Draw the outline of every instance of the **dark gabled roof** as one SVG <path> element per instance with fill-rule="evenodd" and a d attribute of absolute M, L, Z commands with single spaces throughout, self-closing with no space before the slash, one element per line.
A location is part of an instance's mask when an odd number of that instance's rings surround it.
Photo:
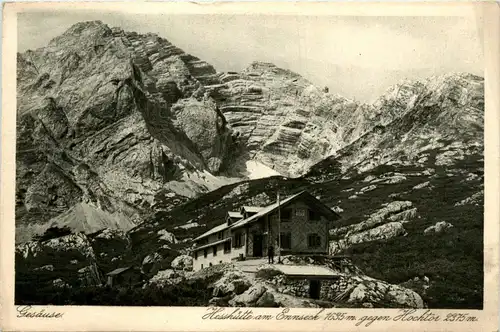
<path fill-rule="evenodd" d="M 340 216 L 332 210 L 325 205 L 315 197 L 305 191 L 302 191 L 283 200 L 278 203 L 278 201 L 262 209 L 257 213 L 243 220 L 241 220 L 233 224 L 230 228 L 237 228 L 248 224 L 268 214 L 273 212 L 278 209 L 278 207 L 282 208 L 290 203 L 299 197 L 306 200 L 310 203 L 315 205 L 319 212 L 328 216 L 335 220 L 340 218 Z"/>

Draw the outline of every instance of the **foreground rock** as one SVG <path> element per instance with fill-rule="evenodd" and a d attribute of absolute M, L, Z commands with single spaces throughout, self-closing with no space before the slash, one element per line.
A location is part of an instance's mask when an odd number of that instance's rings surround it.
<path fill-rule="evenodd" d="M 425 307 L 422 298 L 415 292 L 413 290 L 396 285 L 393 285 L 366 277 L 362 279 L 358 279 L 359 283 L 353 289 L 349 296 L 348 303 L 353 303 L 357 304 L 370 303 L 385 307 L 408 308 L 414 308 L 419 309 Z"/>

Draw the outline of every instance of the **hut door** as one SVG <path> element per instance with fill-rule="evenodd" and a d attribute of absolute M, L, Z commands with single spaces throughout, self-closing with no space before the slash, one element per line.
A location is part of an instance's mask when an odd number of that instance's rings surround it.
<path fill-rule="evenodd" d="M 254 234 L 253 237 L 253 257 L 262 257 L 263 255 L 263 236 L 259 234 Z"/>
<path fill-rule="evenodd" d="M 318 299 L 320 298 L 320 294 L 321 284 L 319 280 L 310 280 L 309 290 L 309 294 L 310 298 L 314 299 Z"/>

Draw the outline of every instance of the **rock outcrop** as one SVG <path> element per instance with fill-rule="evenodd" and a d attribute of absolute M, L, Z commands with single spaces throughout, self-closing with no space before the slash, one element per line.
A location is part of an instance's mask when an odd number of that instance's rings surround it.
<path fill-rule="evenodd" d="M 336 254 L 356 244 L 386 239 L 398 236 L 406 236 L 407 233 L 403 225 L 417 217 L 417 209 L 413 205 L 411 201 L 392 201 L 369 216 L 366 220 L 356 224 L 332 229 L 330 232 L 338 240 L 331 240 L 329 248 L 330 254 Z"/>
<path fill-rule="evenodd" d="M 50 285 L 58 287 L 100 286 L 104 280 L 102 271 L 98 268 L 97 263 L 99 258 L 92 246 L 91 240 L 84 233 L 76 233 L 63 236 L 42 241 L 33 241 L 24 243 L 16 246 L 16 273 L 20 277 L 28 275 L 31 282 L 27 287 L 40 288 L 46 287 Z"/>
<path fill-rule="evenodd" d="M 453 225 L 447 222 L 443 221 L 439 222 L 438 221 L 435 225 L 431 226 L 430 226 L 424 230 L 424 234 L 440 233 L 445 231 L 453 227 Z"/>

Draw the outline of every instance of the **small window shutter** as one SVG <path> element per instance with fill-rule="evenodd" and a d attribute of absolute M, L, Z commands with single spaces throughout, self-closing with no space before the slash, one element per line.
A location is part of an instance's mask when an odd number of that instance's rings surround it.
<path fill-rule="evenodd" d="M 235 248 L 236 246 L 236 240 L 235 242 L 236 238 L 236 236 L 233 232 L 232 237 L 232 247 Z"/>

